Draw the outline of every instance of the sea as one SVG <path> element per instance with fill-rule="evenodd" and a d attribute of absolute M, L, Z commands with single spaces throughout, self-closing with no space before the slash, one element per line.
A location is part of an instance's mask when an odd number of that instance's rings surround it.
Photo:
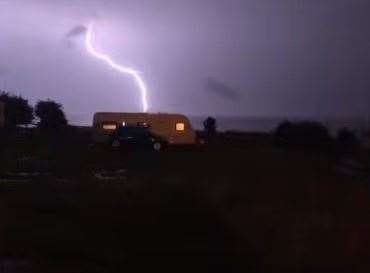
<path fill-rule="evenodd" d="M 359 136 L 368 135 L 370 131 L 370 118 L 312 118 L 292 117 L 288 118 L 284 117 L 248 117 L 226 116 L 214 116 L 217 126 L 217 130 L 223 132 L 227 131 L 248 132 L 259 132 L 264 133 L 273 132 L 281 122 L 288 120 L 293 122 L 304 121 L 316 121 L 322 123 L 329 131 L 331 135 L 336 135 L 338 131 L 343 128 L 347 128 L 355 133 Z M 93 114 L 83 114 L 80 113 L 76 114 L 68 115 L 69 122 L 74 125 L 81 126 L 91 126 Z M 203 121 L 208 117 L 204 116 L 188 116 L 193 128 L 197 130 L 203 130 Z"/>
<path fill-rule="evenodd" d="M 341 129 L 346 128 L 354 132 L 359 135 L 370 132 L 370 119 L 360 118 L 311 118 L 293 117 L 289 118 L 281 117 L 231 117 L 219 116 L 221 117 L 216 117 L 217 127 L 219 131 L 230 131 L 253 132 L 265 132 L 263 133 L 273 132 L 279 124 L 285 121 L 297 122 L 304 121 L 314 121 L 319 122 L 327 128 L 330 134 L 335 135 Z M 203 122 L 206 117 L 189 117 L 194 128 L 199 129 L 203 128 Z"/>

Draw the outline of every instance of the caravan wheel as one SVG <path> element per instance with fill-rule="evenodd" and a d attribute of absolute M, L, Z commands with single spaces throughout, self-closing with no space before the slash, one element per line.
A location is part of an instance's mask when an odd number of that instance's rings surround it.
<path fill-rule="evenodd" d="M 158 142 L 154 142 L 156 143 L 153 143 L 153 149 L 156 151 L 160 151 L 162 148 L 162 143 Z"/>

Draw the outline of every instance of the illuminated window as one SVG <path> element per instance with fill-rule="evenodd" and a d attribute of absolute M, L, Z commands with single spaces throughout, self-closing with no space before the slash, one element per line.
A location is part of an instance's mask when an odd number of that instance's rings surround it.
<path fill-rule="evenodd" d="M 137 126 L 140 127 L 149 127 L 149 124 L 146 122 L 137 122 Z"/>
<path fill-rule="evenodd" d="M 185 129 L 185 124 L 183 123 L 176 123 L 176 131 L 184 131 Z"/>
<path fill-rule="evenodd" d="M 112 123 L 105 123 L 107 124 L 103 124 L 103 129 L 106 130 L 115 130 L 117 127 L 117 125 Z"/>

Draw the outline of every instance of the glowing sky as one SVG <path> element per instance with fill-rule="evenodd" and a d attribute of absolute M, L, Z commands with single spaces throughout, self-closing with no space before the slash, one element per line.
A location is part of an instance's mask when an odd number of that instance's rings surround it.
<path fill-rule="evenodd" d="M 62 103 L 71 120 L 78 120 L 82 115 L 89 116 L 96 111 L 140 111 L 142 107 L 141 95 L 135 81 L 118 73 L 92 57 L 84 46 L 83 36 L 67 37 L 68 33 L 77 26 L 84 25 L 93 20 L 100 24 L 94 36 L 99 43 L 95 45 L 98 52 L 108 53 L 116 63 L 135 68 L 143 73 L 149 91 L 150 111 L 179 112 L 195 115 L 281 116 L 364 116 L 369 113 L 370 97 L 370 39 L 368 28 L 370 24 L 370 2 L 366 0 L 278 0 L 189 0 L 185 1 L 153 0 L 104 1 L 96 0 L 60 0 L 56 1 L 38 0 L 0 0 L 0 88 L 18 93 L 34 102 L 39 99 L 50 98 Z"/>
<path fill-rule="evenodd" d="M 140 72 L 128 67 L 123 66 L 113 61 L 108 53 L 102 54 L 104 53 L 99 52 L 95 49 L 94 42 L 94 34 L 95 24 L 91 21 L 86 28 L 85 35 L 85 46 L 86 48 L 92 56 L 106 63 L 110 67 L 120 73 L 126 75 L 130 75 L 137 84 L 138 90 L 141 94 L 142 111 L 146 113 L 148 109 L 147 92 L 147 88 L 145 83 L 142 77 Z"/>

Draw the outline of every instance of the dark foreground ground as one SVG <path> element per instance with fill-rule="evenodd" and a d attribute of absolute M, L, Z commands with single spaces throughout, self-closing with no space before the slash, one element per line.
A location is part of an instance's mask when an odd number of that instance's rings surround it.
<path fill-rule="evenodd" d="M 195 272 L 370 272 L 370 229 L 369 165 L 365 155 L 360 169 L 343 170 L 337 156 L 276 148 L 268 136 L 256 136 L 233 138 L 220 138 L 213 144 L 192 149 L 170 149 L 162 153 L 112 151 L 104 147 L 91 147 L 87 132 L 73 131 L 57 138 L 36 134 L 2 136 L 0 156 L 0 272 Z"/>

